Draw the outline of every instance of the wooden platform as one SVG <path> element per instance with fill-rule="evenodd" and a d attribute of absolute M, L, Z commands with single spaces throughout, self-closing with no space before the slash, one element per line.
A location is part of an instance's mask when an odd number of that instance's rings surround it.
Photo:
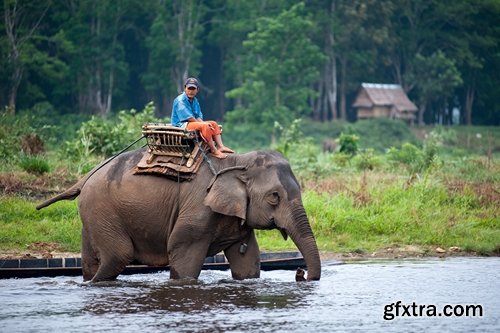
<path fill-rule="evenodd" d="M 26 259 L 0 260 L 0 279 L 67 276 L 82 276 L 81 263 L 81 258 L 52 258 L 50 259 Z M 266 253 L 261 253 L 261 271 L 280 270 L 295 270 L 298 268 L 306 268 L 304 259 L 299 252 L 270 252 Z M 125 275 L 154 273 L 169 270 L 169 266 L 128 265 L 121 274 Z M 229 270 L 229 264 L 223 255 L 220 254 L 215 256 L 206 258 L 203 270 Z"/>

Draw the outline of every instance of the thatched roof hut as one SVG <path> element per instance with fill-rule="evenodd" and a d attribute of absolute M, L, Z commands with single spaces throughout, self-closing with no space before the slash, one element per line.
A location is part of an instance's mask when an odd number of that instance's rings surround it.
<path fill-rule="evenodd" d="M 357 109 L 357 115 L 358 119 L 374 118 L 379 117 L 387 117 L 395 119 L 402 119 L 412 123 L 416 118 L 416 113 L 418 109 L 413 102 L 411 102 L 400 85 L 394 84 L 384 84 L 362 83 L 361 88 L 352 106 Z"/>

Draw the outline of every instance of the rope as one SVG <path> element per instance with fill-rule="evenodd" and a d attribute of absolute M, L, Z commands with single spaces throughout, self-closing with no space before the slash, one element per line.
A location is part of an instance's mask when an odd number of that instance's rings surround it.
<path fill-rule="evenodd" d="M 210 170 L 215 177 L 217 174 L 217 173 L 212 163 L 212 161 L 205 152 L 206 151 L 202 148 L 201 143 L 199 140 L 198 136 L 195 136 L 195 141 L 198 145 L 200 150 L 201 150 L 204 160 L 206 161 Z"/>
<path fill-rule="evenodd" d="M 177 216 L 179 215 L 180 207 L 180 197 L 181 189 L 180 174 L 180 170 L 177 170 L 177 188 L 178 186 L 177 193 Z M 187 146 L 182 146 L 182 156 L 179 166 L 182 166 L 184 163 L 185 158 L 187 151 Z"/>
<path fill-rule="evenodd" d="M 113 160 L 119 155 L 134 145 L 140 140 L 144 138 L 144 135 L 141 136 L 141 137 L 130 144 L 126 147 L 121 150 L 117 153 L 109 158 L 103 163 L 96 168 L 88 175 L 86 180 L 83 182 L 82 187 L 90 178 L 91 177 L 104 166 Z M 140 148 L 146 147 L 147 143 L 146 143 Z"/>
<path fill-rule="evenodd" d="M 111 157 L 103 163 L 98 167 L 91 172 L 87 178 L 87 179 L 83 185 L 82 183 L 82 188 L 88 179 L 99 170 L 110 162 L 121 154 L 127 150 L 132 146 L 145 137 L 143 134 L 142 136 L 117 153 Z M 141 148 L 146 146 L 146 144 L 141 147 Z"/>

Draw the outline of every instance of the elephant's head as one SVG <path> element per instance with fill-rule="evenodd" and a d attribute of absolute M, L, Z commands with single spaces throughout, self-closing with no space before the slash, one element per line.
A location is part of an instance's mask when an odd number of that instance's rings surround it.
<path fill-rule="evenodd" d="M 289 235 L 304 257 L 308 270 L 308 280 L 320 280 L 321 266 L 319 254 L 313 233 L 302 203 L 299 183 L 292 172 L 290 165 L 278 152 L 255 152 L 235 157 L 237 164 L 245 166 L 240 168 L 229 168 L 221 172 L 215 177 L 208 189 L 208 193 L 205 199 L 205 204 L 215 212 L 226 215 L 238 217 L 240 221 L 255 229 L 279 229 L 286 240 Z"/>

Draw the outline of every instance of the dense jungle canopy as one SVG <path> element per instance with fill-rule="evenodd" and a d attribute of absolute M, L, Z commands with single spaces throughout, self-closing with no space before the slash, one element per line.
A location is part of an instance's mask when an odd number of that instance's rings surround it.
<path fill-rule="evenodd" d="M 421 119 L 427 124 L 451 122 L 451 109 L 460 110 L 460 124 L 500 125 L 500 44 L 500 0 L 306 0 L 301 2 L 289 0 L 245 1 L 233 0 L 36 0 L 3 0 L 0 26 L 0 112 L 15 114 L 22 111 L 50 113 L 55 116 L 70 113 L 108 115 L 127 108 L 141 109 L 152 100 L 158 116 L 169 116 L 172 100 L 181 91 L 184 79 L 189 76 L 199 77 L 203 87 L 199 95 L 206 118 L 271 125 L 275 121 L 305 117 L 320 121 L 355 120 L 356 116 L 351 105 L 362 82 L 400 84 L 420 110 L 426 110 Z"/>

